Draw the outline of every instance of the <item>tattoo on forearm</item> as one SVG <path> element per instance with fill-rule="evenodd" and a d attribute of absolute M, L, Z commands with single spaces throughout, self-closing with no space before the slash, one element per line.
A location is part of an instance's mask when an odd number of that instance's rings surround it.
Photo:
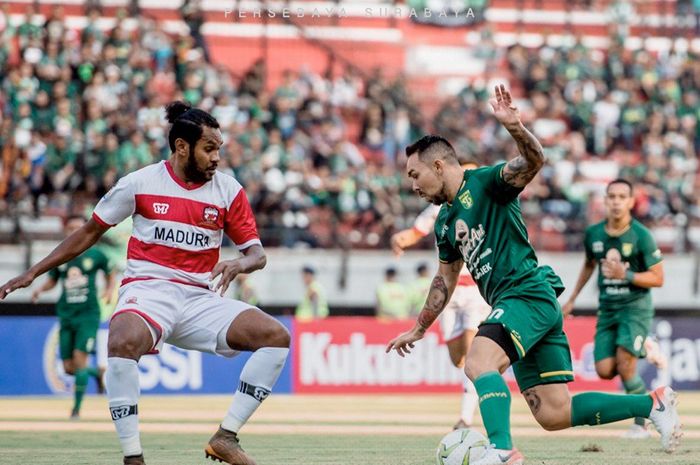
<path fill-rule="evenodd" d="M 430 290 L 424 306 L 418 317 L 418 323 L 423 329 L 427 330 L 439 315 L 447 303 L 448 297 L 448 289 L 443 277 L 441 276 L 436 276 L 432 282 Z"/>
<path fill-rule="evenodd" d="M 541 407 L 541 400 L 537 393 L 534 390 L 530 389 L 523 392 L 523 394 L 533 414 L 537 414 Z"/>
<path fill-rule="evenodd" d="M 512 135 L 517 144 L 520 155 L 506 164 L 503 171 L 503 178 L 507 183 L 517 187 L 523 187 L 529 183 L 535 176 L 542 166 L 545 160 L 542 147 L 538 140 L 525 128 L 522 128 Z"/>

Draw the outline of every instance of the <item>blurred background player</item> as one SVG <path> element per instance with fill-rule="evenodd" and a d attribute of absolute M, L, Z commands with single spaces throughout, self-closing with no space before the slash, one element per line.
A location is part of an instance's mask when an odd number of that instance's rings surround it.
<path fill-rule="evenodd" d="M 586 257 L 573 293 L 563 308 L 564 315 L 571 314 L 577 297 L 594 272 L 598 267 L 599 308 L 596 328 L 594 354 L 596 371 L 602 379 L 612 379 L 619 374 L 626 393 L 637 394 L 646 392 L 646 387 L 637 370 L 637 359 L 645 357 L 648 348 L 653 348 L 657 345 L 648 337 L 654 314 L 650 288 L 662 286 L 664 281 L 663 257 L 650 231 L 631 216 L 634 205 L 633 187 L 627 180 L 617 179 L 608 184 L 605 198 L 606 219 L 587 228 L 584 241 Z M 645 428 L 645 418 L 637 417 L 634 424 L 624 437 L 644 439 L 651 435 Z"/>
<path fill-rule="evenodd" d="M 504 85 L 495 88 L 495 99 L 490 101 L 496 119 L 510 134 L 518 146 L 519 155 L 508 162 L 465 172 L 459 165 L 454 147 L 441 136 L 425 136 L 406 148 L 407 172 L 416 194 L 434 204 L 442 206 L 435 225 L 440 263 L 425 304 L 413 328 L 389 341 L 386 351 L 396 350 L 401 357 L 409 353 L 444 309 L 456 287 L 460 270 L 466 263 L 486 300 L 494 309 L 480 326 L 465 364 L 465 371 L 477 388 L 482 417 L 491 445 L 473 465 L 522 465 L 525 457 L 513 446 L 510 423 L 511 394 L 502 374 L 512 364 L 517 383 L 536 419 L 545 430 L 559 430 L 581 425 L 601 425 L 639 416 L 650 418 L 661 435 L 662 448 L 672 453 L 680 443 L 681 427 L 676 407 L 676 392 L 664 385 L 650 394 L 630 394 L 620 395 L 595 392 L 584 392 L 571 396 L 567 383 L 573 381 L 573 370 L 568 340 L 563 330 L 563 316 L 557 298 L 565 288 L 550 266 L 540 266 L 529 241 L 517 197 L 544 165 L 545 158 L 541 143 L 522 125 L 519 112 Z"/>
<path fill-rule="evenodd" d="M 242 186 L 232 177 L 217 171 L 222 140 L 219 122 L 207 112 L 176 100 L 166 106 L 166 117 L 171 126 L 168 136 L 171 153 L 169 160 L 147 166 L 124 177 L 98 203 L 91 219 L 57 246 L 49 255 L 24 273 L 0 287 L 0 300 L 16 289 L 29 286 L 37 276 L 70 260 L 92 246 L 110 227 L 132 216 L 134 225 L 127 254 L 127 265 L 115 313 L 110 321 L 106 383 L 111 416 L 122 447 L 124 465 L 145 465 L 139 432 L 138 405 L 140 394 L 138 362 L 144 354 L 157 353 L 165 341 L 180 348 L 232 357 L 243 351 L 253 352 L 243 367 L 233 400 L 217 431 L 205 447 L 206 457 L 234 465 L 255 465 L 255 461 L 240 447 L 238 432 L 270 393 L 287 359 L 290 341 L 289 333 L 281 323 L 250 304 L 222 297 L 238 273 L 248 273 L 265 267 L 267 258 L 258 235 L 254 216 Z M 238 259 L 219 261 L 220 250 L 224 232 L 242 253 Z"/>
<path fill-rule="evenodd" d="M 297 306 L 295 312 L 295 318 L 307 321 L 317 319 L 329 317 L 329 309 L 325 294 L 325 290 L 321 284 L 315 279 L 316 270 L 308 264 L 302 268 L 301 272 L 304 288 L 304 293 L 302 299 Z"/>
<path fill-rule="evenodd" d="M 465 358 L 478 329 L 479 325 L 491 310 L 490 306 L 484 301 L 475 282 L 466 266 L 462 266 L 456 288 L 449 302 L 441 314 L 439 322 L 443 338 L 447 346 L 451 361 L 457 368 L 464 368 Z M 397 256 L 401 255 L 405 249 L 418 243 L 422 239 L 434 231 L 435 223 L 440 210 L 440 205 L 428 205 L 416 219 L 412 228 L 403 230 L 393 235 L 391 239 L 391 245 L 394 252 Z M 464 379 L 460 418 L 453 429 L 472 426 L 474 413 L 478 404 L 478 397 L 472 381 L 465 375 Z M 460 166 L 465 170 L 475 169 L 478 165 L 470 161 L 463 161 Z M 425 296 L 421 303 L 421 308 L 425 300 Z"/>
<path fill-rule="evenodd" d="M 116 280 L 108 259 L 98 247 L 91 247 L 80 255 L 49 271 L 48 278 L 43 285 L 32 293 L 32 302 L 36 302 L 41 294 L 52 289 L 60 282 L 62 286 L 61 296 L 56 304 L 56 311 L 59 321 L 59 343 L 60 353 L 65 373 L 75 376 L 74 404 L 70 418 L 78 419 L 82 402 L 90 376 L 97 380 L 98 392 L 104 392 L 102 377 L 103 370 L 88 366 L 88 355 L 94 352 L 96 339 L 101 317 L 101 312 L 98 298 L 97 275 L 100 270 L 104 273 L 106 283 L 101 298 L 109 304 L 114 294 Z M 80 215 L 74 215 L 66 218 L 64 225 L 64 231 L 66 238 L 85 225 L 86 219 Z"/>
<path fill-rule="evenodd" d="M 385 278 L 383 282 L 379 284 L 376 290 L 376 297 L 377 301 L 376 312 L 377 316 L 384 319 L 403 319 L 408 318 L 411 312 L 411 295 L 407 286 L 397 280 L 397 269 L 394 267 L 390 267 L 385 270 Z"/>

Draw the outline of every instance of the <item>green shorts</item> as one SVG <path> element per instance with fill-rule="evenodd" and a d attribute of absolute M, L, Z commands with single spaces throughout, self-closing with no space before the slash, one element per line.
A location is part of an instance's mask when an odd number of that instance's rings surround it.
<path fill-rule="evenodd" d="M 482 324 L 495 323 L 502 324 L 511 337 L 520 358 L 513 365 L 513 370 L 521 392 L 537 385 L 553 383 L 570 382 L 574 379 L 570 350 L 567 338 L 563 330 L 563 316 L 554 291 L 546 283 L 536 288 L 529 287 L 517 297 L 506 297 L 493 304 L 493 310 Z"/>
<path fill-rule="evenodd" d="M 644 343 L 650 331 L 654 314 L 653 308 L 648 305 L 637 305 L 633 304 L 616 309 L 600 309 L 597 318 L 594 349 L 594 358 L 596 362 L 616 356 L 617 347 L 623 348 L 638 358 L 645 357 Z"/>
<path fill-rule="evenodd" d="M 74 350 L 78 350 L 86 353 L 93 353 L 95 348 L 96 337 L 99 326 L 99 320 L 71 320 L 60 320 L 59 340 L 60 354 L 62 360 L 72 359 Z"/>

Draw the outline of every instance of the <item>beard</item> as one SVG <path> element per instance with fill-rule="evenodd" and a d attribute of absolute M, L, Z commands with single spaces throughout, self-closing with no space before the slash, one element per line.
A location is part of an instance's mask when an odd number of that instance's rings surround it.
<path fill-rule="evenodd" d="M 208 181 L 212 178 L 207 172 L 203 171 L 198 168 L 193 148 L 190 148 L 190 151 L 188 159 L 184 169 L 185 176 L 186 176 L 188 181 L 195 183 L 203 183 Z"/>
<path fill-rule="evenodd" d="M 432 196 L 426 197 L 426 200 L 435 205 L 441 205 L 449 201 L 447 193 L 445 192 L 445 188 L 444 184 L 442 188 L 439 192 Z"/>

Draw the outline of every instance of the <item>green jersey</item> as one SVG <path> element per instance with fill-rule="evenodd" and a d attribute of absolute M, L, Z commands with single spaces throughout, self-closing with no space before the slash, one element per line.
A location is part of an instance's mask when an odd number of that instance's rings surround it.
<path fill-rule="evenodd" d="M 502 179 L 503 164 L 465 171 L 462 184 L 454 201 L 442 205 L 435 225 L 440 261 L 447 263 L 462 259 L 475 280 L 484 299 L 492 306 L 505 297 L 518 296 L 524 288 L 532 288 L 534 283 L 548 282 L 558 296 L 565 289 L 560 279 L 549 266 L 538 266 L 537 258 L 530 243 L 517 198 L 522 189 L 511 186 Z"/>
<path fill-rule="evenodd" d="M 599 303 L 601 308 L 612 307 L 631 303 L 650 296 L 650 289 L 635 286 L 626 279 L 609 279 L 604 277 L 600 269 L 602 259 L 622 261 L 628 269 L 634 272 L 644 272 L 654 265 L 662 261 L 663 257 L 650 231 L 636 220 L 632 220 L 629 228 L 619 236 L 610 236 L 605 230 L 605 221 L 591 226 L 586 229 L 584 242 L 586 255 L 589 260 L 594 260 L 599 263 L 598 284 L 600 292 Z"/>
<path fill-rule="evenodd" d="M 96 278 L 99 269 L 109 274 L 111 267 L 107 258 L 98 248 L 90 248 L 79 256 L 60 266 L 49 271 L 49 277 L 62 283 L 62 294 L 56 306 L 57 316 L 62 319 L 78 320 L 83 319 L 100 319 L 100 308 L 97 295 Z"/>

